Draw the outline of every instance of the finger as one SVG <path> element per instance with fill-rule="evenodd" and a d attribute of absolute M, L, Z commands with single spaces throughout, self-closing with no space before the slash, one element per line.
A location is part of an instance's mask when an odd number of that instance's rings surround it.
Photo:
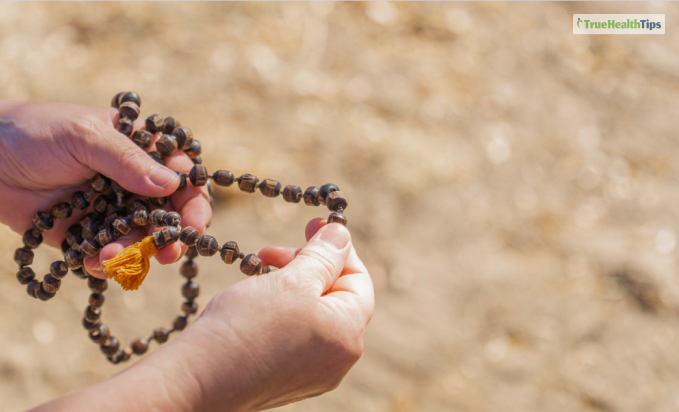
<path fill-rule="evenodd" d="M 337 279 L 323 299 L 338 299 L 349 305 L 356 305 L 362 314 L 365 321 L 368 322 L 372 316 L 374 311 L 374 289 L 372 280 L 365 266 L 358 256 L 352 244 L 351 250 L 347 259 L 341 276 Z"/>
<path fill-rule="evenodd" d="M 280 268 L 287 266 L 297 255 L 302 249 L 297 248 L 274 246 L 269 246 L 264 248 L 258 253 L 258 257 L 262 260 L 262 267 L 270 265 Z"/>
<path fill-rule="evenodd" d="M 145 235 L 145 231 L 141 228 L 135 228 L 126 235 L 121 237 L 117 240 L 103 247 L 98 254 L 93 257 L 84 259 L 85 269 L 93 276 L 106 279 L 107 275 L 104 273 L 105 261 L 113 258 L 122 250 L 126 247 L 142 240 Z"/>
<path fill-rule="evenodd" d="M 313 280 L 309 284 L 315 285 L 316 291 L 320 295 L 331 287 L 342 272 L 351 247 L 351 237 L 347 228 L 339 224 L 329 224 L 322 228 L 311 238 L 307 244 L 287 266 L 280 272 L 279 276 L 292 276 L 296 279 L 303 278 Z"/>
<path fill-rule="evenodd" d="M 327 220 L 320 218 L 315 218 L 310 221 L 306 226 L 305 231 L 305 237 L 308 242 L 321 228 L 327 224 Z"/>

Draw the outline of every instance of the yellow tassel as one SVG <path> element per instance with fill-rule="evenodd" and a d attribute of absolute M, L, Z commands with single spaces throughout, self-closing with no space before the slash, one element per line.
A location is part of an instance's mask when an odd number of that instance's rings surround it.
<path fill-rule="evenodd" d="M 152 236 L 148 236 L 141 241 L 127 247 L 120 252 L 113 258 L 103 262 L 105 267 L 103 271 L 120 284 L 124 290 L 137 290 L 145 278 L 150 268 L 149 258 L 153 256 L 158 250 Z"/>

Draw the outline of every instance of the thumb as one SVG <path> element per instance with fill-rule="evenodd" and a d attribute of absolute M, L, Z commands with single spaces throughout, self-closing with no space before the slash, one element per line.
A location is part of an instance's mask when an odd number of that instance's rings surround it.
<path fill-rule="evenodd" d="M 284 276 L 292 276 L 296 279 L 310 279 L 318 289 L 319 296 L 333 285 L 343 270 L 351 248 L 351 235 L 345 226 L 335 223 L 331 223 L 323 227 L 311 238 L 307 244 L 287 266 L 279 272 Z"/>

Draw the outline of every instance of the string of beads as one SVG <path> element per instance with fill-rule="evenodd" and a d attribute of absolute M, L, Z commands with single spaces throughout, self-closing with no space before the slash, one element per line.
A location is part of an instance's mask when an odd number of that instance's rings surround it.
<path fill-rule="evenodd" d="M 235 241 L 228 241 L 221 246 L 213 236 L 202 235 L 193 227 L 181 227 L 181 216 L 176 212 L 168 212 L 162 209 L 169 198 L 146 198 L 130 192 L 104 175 L 98 174 L 91 181 L 87 189 L 73 193 L 70 201 L 54 205 L 49 212 L 37 211 L 32 220 L 33 226 L 23 234 L 23 246 L 15 251 L 14 260 L 20 266 L 16 277 L 22 285 L 27 285 L 28 296 L 44 301 L 52 299 L 60 289 L 61 281 L 70 271 L 79 278 L 86 280 L 91 294 L 81 322 L 92 341 L 98 345 L 109 361 L 115 364 L 129 360 L 132 354 L 143 355 L 148 349 L 149 343 L 154 340 L 160 344 L 166 342 L 171 334 L 185 329 L 189 317 L 198 311 L 197 299 L 200 289 L 195 279 L 199 271 L 195 258 L 213 256 L 218 252 L 225 263 L 232 264 L 240 259 L 240 270 L 247 276 L 266 274 L 279 269 L 273 266 L 262 267 L 262 260 L 255 254 L 243 254 Z M 175 318 L 170 329 L 159 327 L 147 338 L 138 338 L 124 348 L 102 320 L 102 308 L 105 301 L 104 293 L 108 287 L 108 280 L 90 276 L 83 266 L 84 257 L 94 257 L 101 248 L 127 234 L 135 227 L 147 227 L 149 224 L 161 230 L 154 231 L 152 241 L 157 250 L 179 241 L 188 247 L 180 272 L 186 280 L 181 289 L 184 300 L 181 305 L 181 314 Z M 188 183 L 196 187 L 213 184 L 227 188 L 235 183 L 241 191 L 252 193 L 258 189 L 264 196 L 274 198 L 282 194 L 282 198 L 288 203 L 304 203 L 310 206 L 326 205 L 331 212 L 327 222 L 346 225 L 347 221 L 342 212 L 347 208 L 347 202 L 338 187 L 333 184 L 307 188 L 303 193 L 299 186 L 288 185 L 283 188 L 279 182 L 271 179 L 261 180 L 251 174 L 244 174 L 236 178 L 232 172 L 220 169 L 211 174 L 202 164 L 200 142 L 193 137 L 193 133 L 176 119 L 155 114 L 148 117 L 143 128 L 133 132 L 133 123 L 140 115 L 141 99 L 135 92 L 120 92 L 113 97 L 111 105 L 119 110 L 120 117 L 115 129 L 129 137 L 142 149 L 149 149 L 155 140 L 156 151 L 149 151 L 148 155 L 161 164 L 165 164 L 164 158 L 181 149 L 195 164 L 189 173 L 177 172 L 181 182 L 177 191 L 184 189 Z M 40 281 L 30 266 L 33 262 L 34 252 L 43 241 L 43 232 L 53 229 L 54 221 L 71 218 L 74 209 L 89 212 L 67 230 L 61 248 L 64 258 L 51 264 L 47 275 Z M 136 289 L 139 285 L 127 284 L 119 280 L 124 289 Z"/>

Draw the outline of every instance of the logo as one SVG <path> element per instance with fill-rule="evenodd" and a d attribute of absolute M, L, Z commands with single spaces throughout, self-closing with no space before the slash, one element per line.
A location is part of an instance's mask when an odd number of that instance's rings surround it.
<path fill-rule="evenodd" d="M 665 34 L 665 14 L 575 14 L 573 17 L 573 34 Z"/>

